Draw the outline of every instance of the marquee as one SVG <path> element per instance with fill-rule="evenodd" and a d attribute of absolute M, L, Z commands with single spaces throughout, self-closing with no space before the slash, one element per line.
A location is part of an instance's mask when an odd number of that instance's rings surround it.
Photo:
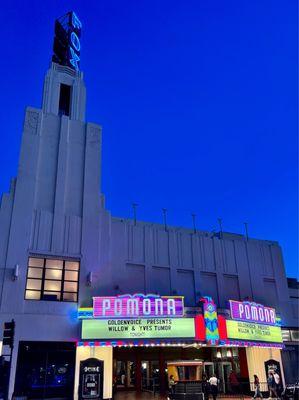
<path fill-rule="evenodd" d="M 257 322 L 263 324 L 272 325 L 276 325 L 276 314 L 274 308 L 267 307 L 263 305 L 252 302 L 242 302 L 233 300 L 229 300 L 231 315 L 232 319 L 250 322 Z"/>
<path fill-rule="evenodd" d="M 164 317 L 172 318 L 183 317 L 184 313 L 184 300 L 183 296 L 162 296 L 151 294 L 146 295 L 142 294 L 136 294 L 132 295 L 126 294 L 127 295 L 122 295 L 107 297 L 93 297 L 93 318 L 130 318 L 143 317 L 147 318 Z"/>
<path fill-rule="evenodd" d="M 143 339 L 177 338 L 187 338 L 194 339 L 195 335 L 195 327 L 193 318 L 170 318 L 146 319 L 120 319 L 116 320 L 112 319 L 99 320 L 83 320 L 82 327 L 82 340 L 91 339 Z"/>
<path fill-rule="evenodd" d="M 78 316 L 82 321 L 82 340 L 101 341 L 112 340 L 137 341 L 135 340 L 186 339 L 193 340 L 216 346 L 226 345 L 255 346 L 263 345 L 275 347 L 282 344 L 281 328 L 277 324 L 275 309 L 251 302 L 230 301 L 231 320 L 217 313 L 217 307 L 212 298 L 204 297 L 200 299 L 203 304 L 202 313 L 200 312 L 192 318 L 184 316 L 184 296 L 161 296 L 154 294 L 129 294 L 114 296 L 97 296 L 93 298 L 93 307 L 78 309 Z"/>

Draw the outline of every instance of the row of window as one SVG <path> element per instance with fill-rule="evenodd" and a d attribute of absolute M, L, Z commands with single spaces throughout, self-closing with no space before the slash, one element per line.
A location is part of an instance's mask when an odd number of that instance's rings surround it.
<path fill-rule="evenodd" d="M 52 259 L 29 257 L 28 263 L 26 289 L 25 294 L 25 299 L 30 300 L 42 300 L 65 301 L 78 302 L 78 293 L 79 271 L 80 265 L 79 261 L 71 261 L 56 259 Z"/>

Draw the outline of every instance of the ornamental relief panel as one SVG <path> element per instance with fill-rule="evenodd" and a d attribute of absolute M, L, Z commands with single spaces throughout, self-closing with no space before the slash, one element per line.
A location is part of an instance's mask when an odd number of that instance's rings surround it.
<path fill-rule="evenodd" d="M 29 132 L 31 134 L 37 134 L 38 123 L 39 119 L 39 112 L 35 111 L 27 111 L 24 125 L 25 131 Z"/>

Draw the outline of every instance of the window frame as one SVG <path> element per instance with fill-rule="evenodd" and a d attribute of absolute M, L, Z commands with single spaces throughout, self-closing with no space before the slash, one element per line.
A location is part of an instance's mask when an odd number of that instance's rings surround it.
<path fill-rule="evenodd" d="M 58 257 L 47 257 L 40 255 L 29 255 L 27 265 L 26 279 L 24 295 L 24 300 L 29 301 L 46 301 L 74 303 L 78 303 L 79 296 L 80 282 L 80 270 L 81 264 L 80 259 L 66 259 Z M 48 281 L 60 282 L 61 284 L 60 290 L 49 290 L 45 289 L 45 283 Z M 47 270 L 58 271 L 62 271 L 61 279 L 52 279 L 46 278 L 46 274 Z M 32 280 L 41 281 L 41 289 L 27 289 L 27 285 L 28 279 Z M 47 268 L 47 260 L 57 260 L 62 262 L 62 268 Z M 64 282 L 77 283 L 77 291 L 73 292 L 64 290 Z M 41 278 L 36 278 L 29 276 L 29 268 L 34 269 L 42 269 L 42 274 Z M 38 299 L 34 298 L 30 299 L 26 298 L 26 294 L 27 290 L 35 292 L 40 293 L 40 298 Z M 65 280 L 65 272 L 77 272 L 77 280 Z M 75 262 L 79 264 L 79 265 L 77 270 L 71 269 L 67 269 L 66 262 Z M 34 266 L 30 265 L 30 259 L 42 259 L 42 266 Z M 50 293 L 56 294 L 56 299 L 50 300 L 44 299 L 45 292 L 49 294 Z M 76 300 L 64 300 L 64 294 L 76 295 Z M 58 293 L 60 298 L 57 298 Z"/>

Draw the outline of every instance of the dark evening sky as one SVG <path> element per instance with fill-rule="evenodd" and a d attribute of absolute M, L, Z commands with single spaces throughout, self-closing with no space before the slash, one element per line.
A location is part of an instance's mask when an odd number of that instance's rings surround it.
<path fill-rule="evenodd" d="M 111 0 L 68 1 L 60 0 L 19 0 L 2 3 L 1 33 L 0 118 L 1 129 L 0 148 L 0 193 L 8 190 L 10 177 L 16 175 L 25 105 L 40 107 L 43 81 L 51 56 L 54 20 L 68 11 L 75 10 L 83 23 L 81 63 L 87 88 L 87 120 L 103 126 L 103 187 L 107 207 L 115 216 L 132 217 L 132 202 L 138 203 L 138 219 L 162 223 L 162 207 L 167 208 L 169 225 L 192 227 L 191 212 L 197 213 L 197 228 L 207 230 L 218 229 L 217 218 L 222 217 L 224 231 L 244 233 L 243 221 L 248 222 L 250 236 L 261 239 L 278 240 L 282 246 L 288 276 L 296 276 L 298 265 L 298 211 L 297 64 L 297 1 L 263 0 L 242 1 L 238 0 L 133 0 L 127 1 Z"/>

